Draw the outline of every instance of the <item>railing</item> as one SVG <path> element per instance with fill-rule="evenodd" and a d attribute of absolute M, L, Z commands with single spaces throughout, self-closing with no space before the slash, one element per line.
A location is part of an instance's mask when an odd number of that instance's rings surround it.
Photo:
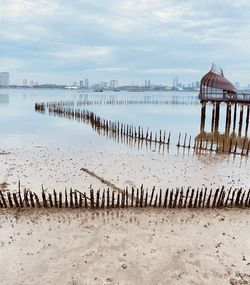
<path fill-rule="evenodd" d="M 198 97 L 201 100 L 213 100 L 230 101 L 241 101 L 245 102 L 249 101 L 250 103 L 250 93 L 246 93 L 242 92 L 240 93 L 233 94 L 227 93 L 204 93 L 200 93 Z"/>

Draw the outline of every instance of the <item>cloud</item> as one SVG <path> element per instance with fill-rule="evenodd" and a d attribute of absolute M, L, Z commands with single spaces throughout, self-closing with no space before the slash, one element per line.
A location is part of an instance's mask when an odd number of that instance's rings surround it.
<path fill-rule="evenodd" d="M 97 62 L 104 62 L 109 60 L 112 55 L 112 48 L 108 47 L 96 46 L 73 46 L 75 47 L 70 47 L 67 49 L 62 49 L 49 53 L 53 56 L 63 60 L 72 61 L 87 60 L 91 60 Z"/>
<path fill-rule="evenodd" d="M 0 69 L 3 64 L 11 73 L 11 79 L 21 78 L 23 74 L 33 74 L 44 82 L 53 80 L 53 71 L 57 78 L 68 78 L 72 81 L 83 74 L 90 74 L 93 80 L 101 80 L 106 72 L 111 79 L 117 76 L 122 80 L 142 80 L 146 75 L 159 82 L 171 82 L 172 75 L 180 74 L 185 81 L 198 79 L 210 66 L 211 62 L 215 61 L 233 74 L 233 67 L 237 72 L 238 79 L 242 69 L 242 81 L 248 83 L 248 75 L 250 71 L 250 64 L 246 59 L 250 57 L 249 43 L 250 17 L 250 2 L 246 0 L 212 0 L 208 1 L 184 0 L 177 1 L 171 0 L 109 0 L 105 1 L 93 0 L 78 0 L 74 1 L 58 0 L 2 0 L 2 17 L 0 23 Z"/>

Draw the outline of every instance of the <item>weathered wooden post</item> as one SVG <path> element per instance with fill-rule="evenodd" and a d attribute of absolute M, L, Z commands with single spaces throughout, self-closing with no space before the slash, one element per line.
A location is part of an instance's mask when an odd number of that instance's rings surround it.
<path fill-rule="evenodd" d="M 229 133 L 230 132 L 231 118 L 231 103 L 229 103 L 231 102 L 227 103 L 226 116 L 226 122 L 225 133 Z"/>
<path fill-rule="evenodd" d="M 250 109 L 250 105 L 247 105 L 247 110 L 246 121 L 245 134 L 247 135 L 249 123 L 249 117 Z"/>
<path fill-rule="evenodd" d="M 218 102 L 216 103 L 216 107 L 215 122 L 215 131 L 217 131 L 219 126 L 220 112 L 220 102 Z"/>
<path fill-rule="evenodd" d="M 240 113 L 239 122 L 239 126 L 238 135 L 241 136 L 242 128 L 243 120 L 243 116 L 244 108 L 243 104 L 241 104 Z"/>
<path fill-rule="evenodd" d="M 235 103 L 234 106 L 234 111 L 233 126 L 233 131 L 235 131 L 236 124 L 237 112 L 237 103 Z"/>

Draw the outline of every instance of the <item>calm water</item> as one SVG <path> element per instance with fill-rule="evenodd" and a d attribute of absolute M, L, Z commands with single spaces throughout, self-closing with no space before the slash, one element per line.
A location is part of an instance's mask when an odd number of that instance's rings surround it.
<path fill-rule="evenodd" d="M 101 148 L 105 146 L 114 147 L 118 144 L 98 134 L 87 125 L 66 119 L 42 114 L 35 112 L 34 108 L 34 104 L 38 102 L 62 101 L 73 100 L 75 103 L 80 100 L 142 100 L 146 102 L 154 100 L 167 101 L 167 104 L 118 105 L 102 105 L 84 106 L 80 107 L 93 111 L 101 117 L 111 120 L 118 120 L 124 123 L 131 124 L 145 128 L 149 127 L 153 131 L 157 131 L 161 129 L 171 133 L 172 144 L 176 143 L 179 132 L 183 134 L 186 133 L 193 138 L 199 134 L 200 126 L 200 106 L 197 99 L 198 93 L 194 92 L 107 92 L 99 93 L 91 92 L 85 93 L 77 91 L 62 90 L 32 89 L 0 89 L 0 143 L 1 147 L 13 147 L 39 145 L 48 146 L 68 146 L 72 148 L 82 148 L 89 147 L 90 142 L 92 147 Z M 220 129 L 223 133 L 224 120 L 224 116 L 222 116 Z M 209 122 L 211 114 L 208 106 L 207 117 Z"/>

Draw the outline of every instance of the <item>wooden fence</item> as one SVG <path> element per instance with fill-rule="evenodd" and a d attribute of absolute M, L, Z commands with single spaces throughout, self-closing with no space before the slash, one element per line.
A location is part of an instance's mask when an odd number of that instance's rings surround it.
<path fill-rule="evenodd" d="M 96 209 L 105 208 L 126 208 L 130 207 L 143 208 L 149 207 L 166 208 L 194 208 L 198 209 L 211 208 L 250 208 L 250 190 L 236 189 L 225 189 L 224 186 L 215 190 L 206 188 L 196 189 L 190 187 L 186 188 L 183 187 L 174 189 L 158 190 L 154 187 L 150 190 L 144 188 L 143 185 L 138 189 L 133 188 L 120 191 L 116 191 L 108 189 L 98 190 L 89 189 L 89 193 L 80 191 L 76 189 L 71 189 L 60 192 L 53 191 L 53 193 L 48 193 L 42 189 L 41 195 L 26 189 L 21 191 L 19 182 L 19 190 L 15 193 L 0 191 L 0 208 L 18 208 L 29 207 L 33 208 L 37 207 L 52 208 L 92 208 Z"/>
<path fill-rule="evenodd" d="M 164 130 L 154 132 L 148 129 L 143 129 L 143 127 L 131 125 L 105 119 L 98 116 L 93 112 L 87 110 L 75 109 L 69 106 L 75 105 L 73 101 L 58 101 L 60 102 L 38 103 L 35 104 L 35 111 L 45 114 L 47 110 L 50 115 L 62 117 L 90 124 L 93 129 L 100 134 L 102 134 L 119 142 L 125 143 L 134 146 L 138 143 L 138 147 L 142 147 L 143 143 L 149 143 L 150 149 L 153 144 L 165 145 L 169 146 L 171 141 L 171 133 Z M 192 137 L 186 133 L 183 136 L 180 132 L 176 146 L 179 148 L 186 148 L 190 149 L 193 148 L 196 152 L 200 152 L 204 151 L 211 152 L 248 156 L 250 147 L 250 141 L 246 138 L 243 144 L 239 144 L 237 139 L 230 139 L 228 143 L 224 140 L 220 143 L 218 136 L 210 141 L 205 137 L 203 138 L 201 134 L 192 139 Z"/>

